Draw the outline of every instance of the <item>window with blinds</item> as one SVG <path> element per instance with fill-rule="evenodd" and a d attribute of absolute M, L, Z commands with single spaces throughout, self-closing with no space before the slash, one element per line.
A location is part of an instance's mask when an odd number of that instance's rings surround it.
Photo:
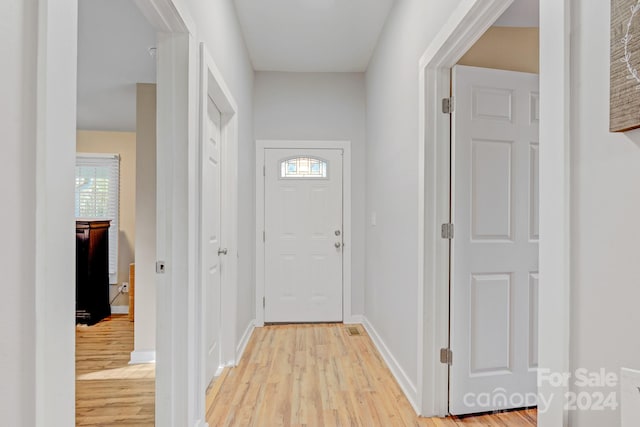
<path fill-rule="evenodd" d="M 111 220 L 109 231 L 109 265 L 110 283 L 117 283 L 118 236 L 119 192 L 119 168 L 120 158 L 118 154 L 76 154 L 75 208 L 75 217 L 85 219 L 90 218 L 107 219 Z"/>

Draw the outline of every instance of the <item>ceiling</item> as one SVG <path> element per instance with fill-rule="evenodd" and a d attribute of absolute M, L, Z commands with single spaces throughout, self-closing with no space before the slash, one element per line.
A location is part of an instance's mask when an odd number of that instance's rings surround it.
<path fill-rule="evenodd" d="M 365 72 L 387 17 L 396 0 L 234 0 L 247 46 L 254 68 L 259 71 L 322 72 Z M 154 83 L 156 79 L 156 60 L 149 53 L 149 49 L 155 46 L 155 32 L 132 0 L 79 0 L 77 128 L 88 130 L 135 131 L 136 107 L 136 83 Z M 538 0 L 516 0 L 513 4 L 495 24 L 501 26 L 538 27 Z"/>
<path fill-rule="evenodd" d="M 395 0 L 239 0 L 235 0 L 238 15 L 248 49 L 254 68 L 259 71 L 318 72 L 360 72 L 365 71 L 389 12 Z"/>
<path fill-rule="evenodd" d="M 147 21 L 132 0 L 79 0 L 78 5 L 78 64 L 77 129 L 89 130 L 136 131 L 136 83 L 154 83 L 156 79 L 156 65 L 155 56 L 150 56 L 149 49 L 155 46 L 156 33 Z"/>

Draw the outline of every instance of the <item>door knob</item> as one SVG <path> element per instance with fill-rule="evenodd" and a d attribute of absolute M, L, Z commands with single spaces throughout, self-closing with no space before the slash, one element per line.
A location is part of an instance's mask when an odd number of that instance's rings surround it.
<path fill-rule="evenodd" d="M 219 248 L 218 251 L 218 255 L 226 255 L 227 253 L 227 248 Z"/>

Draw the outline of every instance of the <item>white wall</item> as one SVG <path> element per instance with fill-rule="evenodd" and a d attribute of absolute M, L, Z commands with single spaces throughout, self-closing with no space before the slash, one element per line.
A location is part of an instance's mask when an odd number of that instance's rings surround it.
<path fill-rule="evenodd" d="M 4 424 L 17 426 L 35 425 L 35 414 L 32 409 L 35 390 L 35 300 L 35 274 L 33 260 L 35 249 L 35 196 L 36 186 L 34 173 L 36 134 L 32 119 L 35 113 L 35 102 L 36 16 L 35 0 L 20 2 L 0 2 L 0 12 L 3 22 L 0 26 L 0 36 L 5 42 L 0 47 L 0 53 L 4 64 L 0 69 L 0 93 L 5 102 L 0 103 L 0 126 L 4 135 L 0 159 L 0 190 L 5 208 L 0 209 L 0 222 L 5 225 L 0 250 L 0 262 L 5 278 L 4 294 L 0 301 L 0 386 L 0 418 Z"/>
<path fill-rule="evenodd" d="M 417 341 L 418 261 L 417 257 L 418 231 L 417 195 L 418 185 L 418 64 L 421 55 L 460 1 L 420 0 L 398 0 L 391 12 L 366 74 L 367 103 L 366 202 L 367 225 L 366 230 L 366 274 L 365 315 L 413 386 L 417 385 Z M 377 226 L 371 226 L 370 216 L 375 212 L 377 216 Z"/>
<path fill-rule="evenodd" d="M 239 133 L 238 164 L 238 305 L 237 315 L 236 341 L 239 342 L 248 325 L 255 317 L 255 268 L 254 263 L 255 241 L 254 174 L 255 154 L 253 128 L 253 85 L 254 73 L 235 12 L 233 0 L 210 1 L 206 0 L 174 0 L 175 3 L 182 3 L 195 22 L 196 40 L 204 42 L 212 58 L 222 74 L 238 106 Z"/>
<path fill-rule="evenodd" d="M 524 72 L 539 74 L 539 27 L 501 27 L 493 26 L 487 30 L 459 60 L 457 64 L 477 67 Z"/>
<path fill-rule="evenodd" d="M 3 425 L 40 427 L 54 425 L 65 427 L 74 425 L 74 361 L 73 357 L 75 289 L 75 246 L 73 202 L 74 198 L 76 39 L 75 22 L 77 14 L 75 1 L 57 1 L 55 5 L 46 0 L 0 2 L 0 36 L 4 42 L 0 48 L 3 65 L 0 69 L 0 126 L 3 136 L 0 160 L 0 186 L 3 197 L 0 219 L 4 225 L 0 254 L 0 263 L 5 275 L 4 295 L 0 300 L 0 417 Z M 38 31 L 38 15 L 45 21 L 54 16 L 44 31 Z M 46 34 L 51 36 L 48 44 L 42 43 Z M 58 84 L 46 84 L 54 79 Z"/>
<path fill-rule="evenodd" d="M 156 84 L 138 84 L 136 90 L 136 172 L 135 185 L 136 189 L 135 212 L 135 297 L 134 350 L 131 355 L 131 361 L 143 362 L 152 360 L 156 347 L 156 274 L 155 270 L 156 254 L 156 197 L 157 193 L 156 176 L 157 151 L 156 136 Z"/>
<path fill-rule="evenodd" d="M 571 369 L 585 368 L 596 371 L 602 367 L 617 374 L 621 366 L 640 369 L 640 342 L 637 338 L 637 329 L 640 324 L 640 265 L 639 261 L 640 220 L 640 131 L 634 131 L 624 134 L 608 133 L 609 97 L 609 31 L 610 1 L 584 2 L 573 1 L 572 6 L 573 23 L 572 34 L 572 102 L 573 116 L 571 157 L 572 167 L 572 228 L 571 233 L 572 269 L 571 312 Z M 591 427 L 620 425 L 619 413 L 608 411 L 570 412 L 570 424 L 574 426 Z"/>
<path fill-rule="evenodd" d="M 364 244 L 365 202 L 365 115 L 366 101 L 364 73 L 298 73 L 256 72 L 254 93 L 254 118 L 256 139 L 311 140 L 350 140 L 352 148 L 352 250 L 352 314 L 364 314 L 364 266 L 365 248 Z"/>

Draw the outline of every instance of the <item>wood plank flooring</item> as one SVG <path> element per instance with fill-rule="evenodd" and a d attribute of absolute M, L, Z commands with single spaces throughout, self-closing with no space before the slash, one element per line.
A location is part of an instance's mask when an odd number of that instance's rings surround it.
<path fill-rule="evenodd" d="M 207 393 L 207 420 L 210 426 L 351 426 L 506 427 L 536 426 L 536 411 L 531 410 L 463 418 L 431 419 L 418 418 L 362 327 L 358 326 L 361 336 L 349 336 L 344 325 L 338 324 L 270 326 L 255 330 L 239 367 L 225 370 Z M 76 426 L 124 426 L 149 427 L 154 425 L 154 409 L 155 365 L 127 365 L 133 346 L 133 324 L 124 316 L 116 316 L 90 327 L 78 326 L 76 330 Z"/>
<path fill-rule="evenodd" d="M 443 427 L 464 426 L 485 427 L 520 427 L 536 425 L 536 410 L 528 410 L 475 417 L 436 419 L 418 418 L 362 327 L 358 327 L 362 335 L 349 336 L 343 324 L 314 324 L 310 325 L 280 325 L 257 328 L 238 367 L 226 370 L 216 381 L 207 394 L 207 420 L 210 426 L 416 426 Z"/>
<path fill-rule="evenodd" d="M 128 320 L 127 315 L 114 315 L 92 326 L 77 325 L 76 330 L 76 426 L 124 426 L 149 427 L 154 426 L 155 406 L 155 364 L 127 365 L 133 348 L 133 323 Z"/>

